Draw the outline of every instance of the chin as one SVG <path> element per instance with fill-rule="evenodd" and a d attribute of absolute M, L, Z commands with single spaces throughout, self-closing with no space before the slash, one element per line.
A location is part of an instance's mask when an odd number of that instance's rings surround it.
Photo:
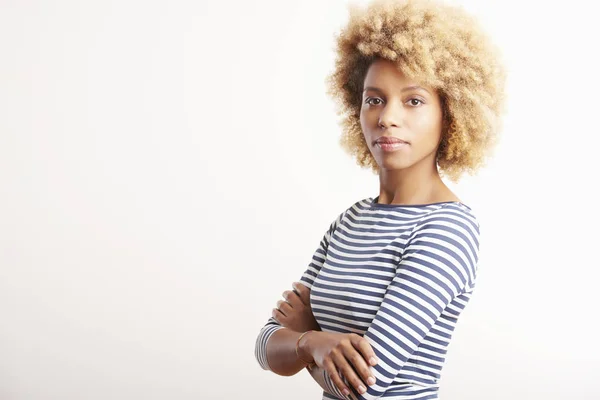
<path fill-rule="evenodd" d="M 400 170 L 405 169 L 411 166 L 413 164 L 409 162 L 410 161 L 395 159 L 388 158 L 383 160 L 378 160 L 378 165 L 381 170 L 386 170 L 390 171 L 395 170 Z"/>

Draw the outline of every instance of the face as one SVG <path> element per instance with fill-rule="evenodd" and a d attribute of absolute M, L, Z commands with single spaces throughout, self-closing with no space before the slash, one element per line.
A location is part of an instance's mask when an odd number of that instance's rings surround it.
<path fill-rule="evenodd" d="M 364 81 L 360 119 L 363 135 L 370 150 L 381 170 L 399 170 L 413 168 L 435 168 L 436 154 L 441 138 L 443 113 L 439 96 L 432 88 L 424 86 L 407 78 L 392 62 L 385 60 L 377 60 L 369 67 Z"/>

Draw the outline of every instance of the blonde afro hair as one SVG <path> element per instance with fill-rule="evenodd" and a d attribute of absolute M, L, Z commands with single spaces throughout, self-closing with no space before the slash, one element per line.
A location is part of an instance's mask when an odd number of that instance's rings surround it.
<path fill-rule="evenodd" d="M 337 54 L 334 71 L 327 79 L 329 93 L 338 104 L 343 132 L 341 139 L 342 147 L 355 158 L 361 167 L 370 167 L 377 173 L 378 167 L 364 139 L 360 123 L 360 113 L 364 80 L 370 64 L 377 58 L 391 60 L 408 77 L 437 90 L 440 96 L 444 117 L 442 140 L 438 149 L 437 160 L 440 171 L 455 182 L 465 172 L 472 174 L 483 165 L 496 140 L 501 124 L 504 100 L 505 71 L 500 62 L 500 54 L 484 33 L 475 19 L 460 8 L 429 0 L 374 0 L 366 9 L 351 5 L 349 21 L 336 38 L 336 48 Z"/>

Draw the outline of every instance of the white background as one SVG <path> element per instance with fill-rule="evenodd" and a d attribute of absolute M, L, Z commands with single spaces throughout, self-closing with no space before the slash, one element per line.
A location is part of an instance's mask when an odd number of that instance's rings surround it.
<path fill-rule="evenodd" d="M 283 291 L 300 278 L 329 223 L 354 201 L 379 194 L 377 176 L 360 168 L 338 147 L 339 127 L 333 104 L 325 93 L 325 78 L 332 68 L 334 35 L 346 20 L 346 1 L 73 1 L 0 0 L 0 400 L 91 399 L 319 399 L 321 391 L 305 372 L 289 379 L 261 370 L 254 357 L 254 340 Z M 508 107 L 502 139 L 492 163 L 478 175 L 451 186 L 474 209 L 483 225 L 479 285 L 455 332 L 443 376 L 441 393 L 443 400 L 518 399 L 600 399 L 598 329 L 598 206 L 594 191 L 598 178 L 598 27 L 594 12 L 582 2 L 464 0 L 458 2 L 477 15 L 503 51 L 509 72 Z"/>

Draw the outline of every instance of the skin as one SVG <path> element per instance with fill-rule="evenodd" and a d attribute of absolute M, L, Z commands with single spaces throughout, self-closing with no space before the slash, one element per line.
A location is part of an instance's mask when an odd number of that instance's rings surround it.
<path fill-rule="evenodd" d="M 356 334 L 345 334 L 326 332 L 321 331 L 313 315 L 310 305 L 310 290 L 300 283 L 294 283 L 294 291 L 286 291 L 282 294 L 285 300 L 277 302 L 278 308 L 273 310 L 273 317 L 280 322 L 285 329 L 281 329 L 274 333 L 267 344 L 267 358 L 272 371 L 280 375 L 288 376 L 293 375 L 308 365 L 306 362 L 312 362 L 316 365 L 310 370 L 312 377 L 327 391 L 320 377 L 319 369 L 325 369 L 338 388 L 347 395 L 351 393 L 350 389 L 345 384 L 338 372 L 348 380 L 357 392 L 362 393 L 366 391 L 365 384 L 374 384 L 375 380 L 369 367 L 377 363 L 373 350 L 367 340 Z M 296 343 L 301 334 L 312 329 L 315 331 L 307 333 L 299 343 L 298 354 L 304 363 L 296 356 Z"/>
<path fill-rule="evenodd" d="M 386 204 L 424 204 L 445 201 L 459 201 L 443 182 L 437 169 L 436 154 L 442 137 L 443 119 L 443 110 L 440 96 L 433 88 L 422 85 L 408 78 L 390 61 L 379 59 L 372 63 L 366 75 L 363 87 L 360 121 L 365 140 L 379 167 L 380 190 L 379 203 Z M 393 137 L 409 142 L 398 150 L 393 152 L 384 152 L 374 141 L 383 136 Z"/>
<path fill-rule="evenodd" d="M 380 58 L 371 64 L 365 77 L 363 88 L 360 121 L 364 138 L 379 167 L 380 192 L 378 202 L 382 204 L 416 205 L 452 201 L 460 201 L 443 182 L 437 169 L 436 156 L 442 138 L 444 113 L 440 95 L 434 88 L 423 85 L 409 78 L 392 62 Z M 359 335 L 321 332 L 310 308 L 309 291 L 303 284 L 295 284 L 297 290 L 284 292 L 284 301 L 279 301 L 272 315 L 286 328 L 276 331 L 267 344 L 267 358 L 273 372 L 283 375 L 294 375 L 306 366 L 296 355 L 296 343 L 302 332 L 315 329 L 303 337 L 298 346 L 298 353 L 300 358 L 326 370 L 334 383 L 342 392 L 351 393 L 339 375 L 338 370 L 359 394 L 365 393 L 365 384 L 371 384 L 373 376 L 370 367 L 376 364 L 375 355 L 368 341 Z M 376 142 L 380 137 L 395 137 L 406 143 L 393 152 L 383 150 Z"/>

